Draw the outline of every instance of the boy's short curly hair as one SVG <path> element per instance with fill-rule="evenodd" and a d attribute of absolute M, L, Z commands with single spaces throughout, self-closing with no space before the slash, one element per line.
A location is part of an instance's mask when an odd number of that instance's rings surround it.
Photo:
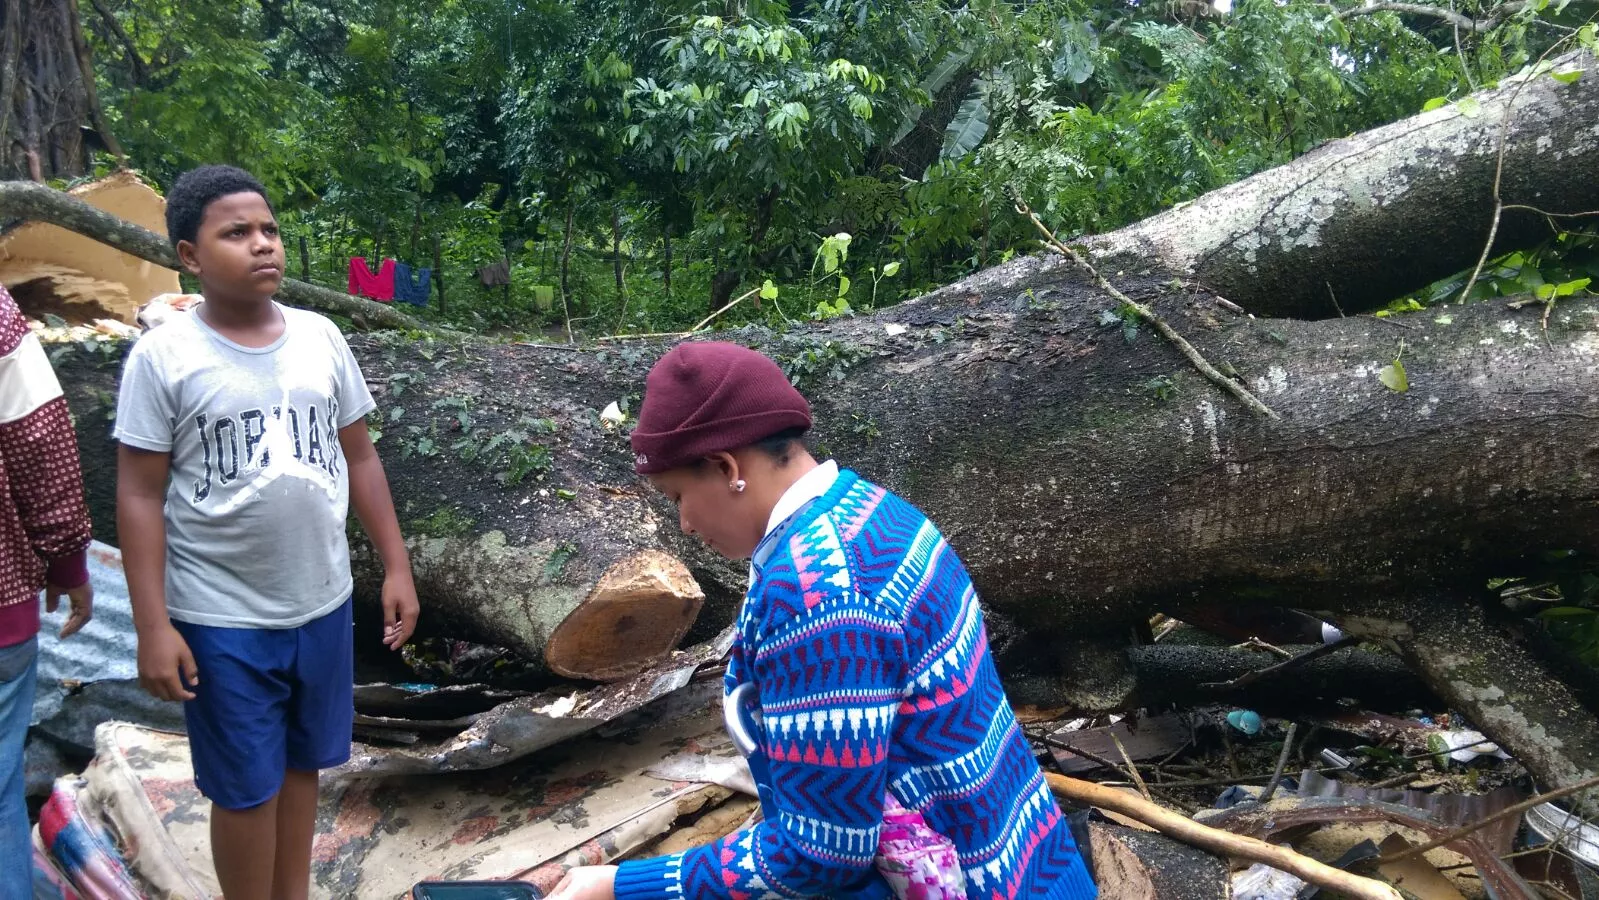
<path fill-rule="evenodd" d="M 206 207 L 218 198 L 237 193 L 258 193 L 271 206 L 264 187 L 253 175 L 239 168 L 225 165 L 206 165 L 181 174 L 167 195 L 165 216 L 169 240 L 175 249 L 181 240 L 195 243 Z"/>

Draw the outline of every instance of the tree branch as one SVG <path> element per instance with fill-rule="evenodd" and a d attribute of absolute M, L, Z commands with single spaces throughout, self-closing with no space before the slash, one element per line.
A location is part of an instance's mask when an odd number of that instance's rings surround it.
<path fill-rule="evenodd" d="M 1141 821 L 1166 835 L 1211 852 L 1253 862 L 1260 862 L 1294 875 L 1308 882 L 1360 900 L 1400 900 L 1400 893 L 1384 882 L 1346 872 L 1300 854 L 1286 847 L 1210 827 L 1119 790 L 1047 772 L 1045 776 L 1054 794 L 1062 798 L 1116 812 Z"/>
<path fill-rule="evenodd" d="M 1178 349 L 1181 354 L 1206 378 L 1237 398 L 1258 415 L 1271 419 L 1280 418 L 1273 410 L 1257 398 L 1238 382 L 1220 373 L 1180 334 L 1148 307 L 1133 300 L 1114 286 L 1080 254 L 1061 241 L 1019 197 L 1012 196 L 1012 201 L 1018 213 L 1029 219 L 1046 238 L 1046 243 L 1051 249 L 1072 261 L 1089 274 L 1100 288 L 1136 313 L 1139 318 L 1149 324 Z"/>
<path fill-rule="evenodd" d="M 142 87 L 148 76 L 148 70 L 133 41 L 104 0 L 90 0 L 97 13 L 104 22 L 111 33 L 123 47 L 128 60 L 134 85 Z"/>
<path fill-rule="evenodd" d="M 120 168 L 127 168 L 126 155 L 110 128 L 98 95 L 95 73 L 88 43 L 85 39 L 77 0 L 66 0 L 66 8 L 72 44 L 91 120 L 101 139 L 116 159 Z"/>
<path fill-rule="evenodd" d="M 168 241 L 155 233 L 91 206 L 75 197 L 40 184 L 20 181 L 0 181 L 0 219 L 15 218 L 48 223 L 90 238 L 134 256 L 171 269 L 178 269 L 180 264 Z M 362 330 L 373 327 L 426 331 L 439 330 L 385 305 L 284 277 L 279 294 L 291 303 L 351 317 Z"/>
<path fill-rule="evenodd" d="M 1525 6 L 1525 2 L 1511 2 L 1495 8 L 1489 18 L 1477 19 L 1450 9 L 1420 3 L 1400 2 L 1396 0 L 1386 0 L 1336 12 L 1337 18 L 1344 19 L 1386 11 L 1437 18 L 1458 28 L 1477 33 L 1487 32 L 1498 26 L 1504 19 L 1518 12 Z"/>

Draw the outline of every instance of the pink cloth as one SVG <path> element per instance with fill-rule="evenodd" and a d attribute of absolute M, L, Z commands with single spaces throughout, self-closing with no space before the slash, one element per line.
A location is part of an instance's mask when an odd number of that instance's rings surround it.
<path fill-rule="evenodd" d="M 875 861 L 878 870 L 900 900 L 966 900 L 964 875 L 954 843 L 930 827 L 920 813 L 903 807 L 892 794 L 887 794 L 878 851 Z"/>
<path fill-rule="evenodd" d="M 371 274 L 366 257 L 351 257 L 349 264 L 348 293 L 358 296 L 364 296 L 382 302 L 390 302 L 394 299 L 395 285 L 395 259 L 382 259 L 377 275 Z"/>

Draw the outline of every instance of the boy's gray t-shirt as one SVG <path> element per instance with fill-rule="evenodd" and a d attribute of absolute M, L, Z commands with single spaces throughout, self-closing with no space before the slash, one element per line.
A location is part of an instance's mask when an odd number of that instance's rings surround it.
<path fill-rule="evenodd" d="M 249 628 L 292 628 L 335 610 L 351 593 L 352 581 L 346 523 L 350 485 L 337 431 L 366 415 L 375 405 L 347 342 L 330 320 L 311 312 L 279 306 L 285 324 L 283 336 L 270 346 L 250 349 L 228 340 L 206 325 L 197 312 L 178 317 L 140 337 L 124 366 L 115 427 L 115 439 L 134 448 L 171 453 L 171 475 L 165 505 L 167 540 L 166 589 L 169 614 L 178 621 L 201 625 Z"/>

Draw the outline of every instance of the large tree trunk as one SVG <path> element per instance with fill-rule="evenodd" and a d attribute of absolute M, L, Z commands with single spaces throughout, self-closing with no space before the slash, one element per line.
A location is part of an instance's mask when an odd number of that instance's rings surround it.
<path fill-rule="evenodd" d="M 1504 152 L 1500 197 L 1506 205 L 1526 205 L 1557 214 L 1599 209 L 1599 132 L 1599 85 L 1593 56 L 1577 52 L 1558 61 L 1557 69 L 1588 69 L 1587 74 L 1568 86 L 1544 74 L 1474 95 L 1476 106 L 1455 104 L 1323 146 L 1288 165 L 1264 172 L 1122 230 L 1086 241 L 1092 250 L 1120 265 L 1156 265 L 1198 280 L 1257 315 L 1315 319 L 1367 311 L 1475 264 L 1490 231 L 1500 146 Z M 1524 209 L 1506 211 L 1495 244 L 1501 251 L 1528 245 L 1550 236 L 1545 216 Z"/>
<path fill-rule="evenodd" d="M 776 337 L 739 334 L 786 365 L 812 400 L 818 423 L 814 447 L 908 497 L 938 522 L 966 562 L 992 614 L 997 646 L 1047 669 L 1059 640 L 1114 637 L 1156 608 L 1220 601 L 1362 611 L 1440 583 L 1472 590 L 1545 548 L 1596 549 L 1599 488 L 1591 458 L 1599 401 L 1590 390 L 1599 356 L 1599 299 L 1571 300 L 1555 311 L 1546 347 L 1536 312 L 1486 304 L 1390 321 L 1365 318 L 1308 322 L 1236 318 L 1200 295 L 1151 279 L 1123 282 L 1180 328 L 1209 359 L 1231 364 L 1282 419 L 1260 420 L 1196 375 L 1171 347 L 1143 330 L 1130 341 L 1097 319 L 1109 302 L 1081 281 L 1056 275 L 1023 285 L 992 287 L 980 277 L 878 315 Z M 594 351 L 351 337 L 380 403 L 382 451 L 413 552 L 430 628 L 488 640 L 540 660 L 550 632 L 588 597 L 603 573 L 649 549 L 683 560 L 708 599 L 703 634 L 729 622 L 746 576 L 679 533 L 671 510 L 634 475 L 624 433 L 603 426 L 596 411 L 636 393 L 662 344 Z M 111 493 L 105 425 L 114 372 L 67 365 L 103 535 Z M 1378 379 L 1404 340 L 1410 391 L 1396 394 Z M 375 597 L 371 557 L 360 555 L 363 590 Z"/>
<path fill-rule="evenodd" d="M 91 148 L 84 143 L 84 130 L 92 126 L 106 148 L 121 159 L 122 151 L 108 129 L 96 95 L 89 49 L 80 30 L 75 0 L 0 0 L 0 178 L 28 178 L 34 180 L 77 176 L 87 171 Z"/>

